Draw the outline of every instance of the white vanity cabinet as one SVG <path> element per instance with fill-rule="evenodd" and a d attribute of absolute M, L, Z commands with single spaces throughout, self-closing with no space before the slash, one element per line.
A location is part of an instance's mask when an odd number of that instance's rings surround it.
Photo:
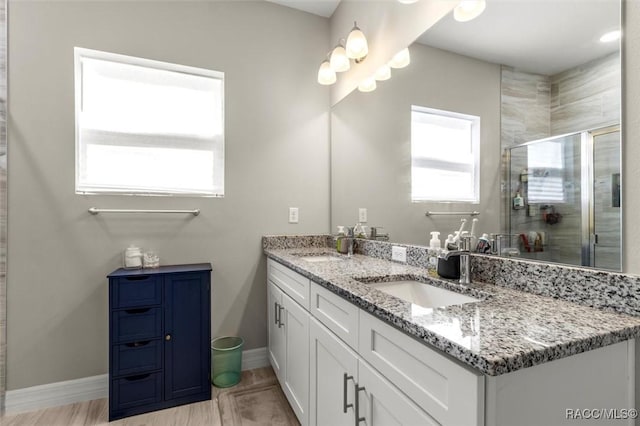
<path fill-rule="evenodd" d="M 286 395 L 301 423 L 313 426 L 360 425 L 373 426 L 407 425 L 488 426 L 584 425 L 593 424 L 593 419 L 568 418 L 567 410 L 602 408 L 623 410 L 634 407 L 634 380 L 635 340 L 630 340 L 493 377 L 485 375 L 411 337 L 332 292 L 269 259 L 269 357 Z M 633 426 L 633 419 L 600 419 L 598 424 Z M 294 297 L 289 297 L 289 289 L 295 289 Z"/>
<path fill-rule="evenodd" d="M 283 391 L 302 426 L 306 426 L 308 422 L 309 392 L 309 324 L 310 316 L 308 312 L 309 280 L 277 263 L 269 261 L 268 274 L 268 350 L 270 362 L 282 387 Z M 306 301 L 306 308 L 297 301 Z"/>

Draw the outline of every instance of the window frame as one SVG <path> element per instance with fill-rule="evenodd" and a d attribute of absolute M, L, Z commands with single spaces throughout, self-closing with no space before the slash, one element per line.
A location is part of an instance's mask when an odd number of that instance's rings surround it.
<path fill-rule="evenodd" d="M 411 133 L 410 137 L 411 151 L 411 201 L 415 203 L 459 203 L 480 204 L 480 181 L 481 117 L 467 114 L 415 105 L 411 105 Z M 451 118 L 470 122 L 471 151 L 473 164 L 448 161 L 437 158 L 419 157 L 414 157 L 413 148 L 414 143 L 413 138 L 414 113 L 422 113 L 424 118 L 429 115 L 440 117 Z M 414 185 L 413 173 L 414 168 L 450 171 L 460 171 L 467 170 L 472 166 L 473 188 L 473 197 L 469 198 L 443 198 L 439 196 L 415 198 L 413 189 Z M 429 167 L 429 165 L 439 165 L 442 167 Z M 416 163 L 422 163 L 422 166 L 417 166 Z M 431 121 L 425 120 L 425 122 L 433 123 Z"/>
<path fill-rule="evenodd" d="M 118 195 L 141 196 L 194 197 L 223 198 L 225 191 L 225 76 L 224 72 L 189 66 L 137 57 L 78 47 L 74 47 L 74 92 L 75 105 L 74 109 L 75 145 L 75 195 Z M 82 67 L 82 62 L 84 58 L 89 59 L 100 60 L 173 72 L 220 80 L 220 121 L 221 131 L 219 139 L 214 138 L 212 152 L 220 155 L 214 155 L 213 164 L 213 187 L 211 191 L 177 191 L 169 189 L 155 191 L 151 190 L 136 189 L 135 187 L 102 189 L 81 185 L 81 175 L 80 158 L 82 149 L 81 138 L 80 115 L 82 111 L 83 92 L 82 87 L 83 80 Z M 162 138 L 167 136 L 160 133 L 147 135 L 151 138 Z M 143 139 L 140 135 L 131 134 L 135 138 Z M 98 134 L 101 130 L 92 130 Z M 131 145 L 138 145 L 134 140 Z"/>

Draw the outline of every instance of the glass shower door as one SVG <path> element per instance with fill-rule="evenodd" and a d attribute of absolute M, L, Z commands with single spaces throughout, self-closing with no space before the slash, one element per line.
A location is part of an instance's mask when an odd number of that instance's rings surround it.
<path fill-rule="evenodd" d="M 593 155 L 592 223 L 593 233 L 591 237 L 592 251 L 591 266 L 604 269 L 621 270 L 621 220 L 620 141 L 621 141 L 619 128 L 615 127 L 592 133 Z"/>

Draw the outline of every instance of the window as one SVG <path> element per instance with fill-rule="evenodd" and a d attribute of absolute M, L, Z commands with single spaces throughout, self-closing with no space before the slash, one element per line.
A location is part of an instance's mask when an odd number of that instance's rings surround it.
<path fill-rule="evenodd" d="M 412 106 L 411 125 L 412 187 L 412 201 L 479 202 L 479 153 L 480 121 L 479 117 L 415 106 Z"/>
<path fill-rule="evenodd" d="M 78 48 L 75 48 L 76 144 L 76 193 L 120 193 L 127 194 L 224 196 L 224 131 L 223 102 L 224 74 L 220 72 Z"/>
<path fill-rule="evenodd" d="M 562 141 L 547 141 L 527 145 L 528 167 L 528 179 L 527 194 L 529 203 L 552 202 L 562 202 L 565 200 L 563 175 L 564 171 L 564 158 Z"/>

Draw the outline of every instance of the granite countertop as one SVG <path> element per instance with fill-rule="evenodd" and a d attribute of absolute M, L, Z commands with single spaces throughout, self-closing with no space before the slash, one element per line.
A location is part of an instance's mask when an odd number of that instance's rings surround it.
<path fill-rule="evenodd" d="M 486 375 L 496 376 L 616 343 L 640 336 L 640 317 L 604 311 L 558 299 L 536 295 L 491 284 L 477 283 L 462 287 L 457 281 L 430 277 L 427 269 L 362 255 L 344 256 L 342 261 L 310 262 L 302 259 L 301 255 L 337 254 L 328 247 L 307 248 L 265 249 L 266 256 L 287 266 L 406 333 L 442 351 Z M 377 290 L 356 279 L 367 277 L 386 277 L 390 280 L 409 278 L 456 291 L 478 298 L 483 301 L 436 308 L 423 308 Z"/>

